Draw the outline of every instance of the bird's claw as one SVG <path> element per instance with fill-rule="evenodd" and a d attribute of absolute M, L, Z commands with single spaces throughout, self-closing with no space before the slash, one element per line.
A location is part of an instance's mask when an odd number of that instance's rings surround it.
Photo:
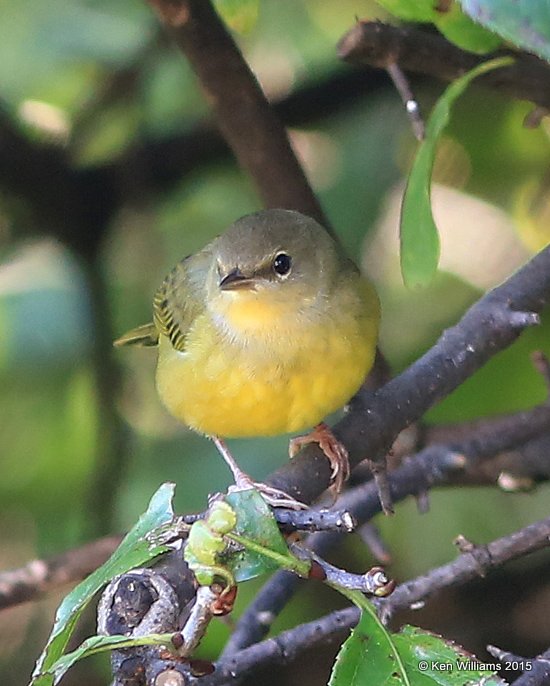
<path fill-rule="evenodd" d="M 310 443 L 317 443 L 329 461 L 332 470 L 331 475 L 331 490 L 337 495 L 341 492 L 344 484 L 350 476 L 350 468 L 348 451 L 345 447 L 336 437 L 328 425 L 324 423 L 320 423 L 308 434 L 291 439 L 289 446 L 289 454 L 292 459 L 304 446 Z"/>
<path fill-rule="evenodd" d="M 254 489 L 258 491 L 269 506 L 285 508 L 295 510 L 299 510 L 308 509 L 308 505 L 297 500 L 288 494 L 286 492 L 261 482 L 255 482 L 247 475 L 243 473 L 236 484 L 228 488 L 228 492 L 235 492 L 250 489 Z"/>

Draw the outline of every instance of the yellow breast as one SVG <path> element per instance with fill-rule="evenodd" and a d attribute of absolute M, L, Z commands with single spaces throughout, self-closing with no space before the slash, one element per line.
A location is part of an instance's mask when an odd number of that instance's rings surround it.
<path fill-rule="evenodd" d="M 194 323 L 186 339 L 185 352 L 175 351 L 167 338 L 161 335 L 157 379 L 159 395 L 170 412 L 178 419 L 199 432 L 227 437 L 241 437 L 279 434 L 303 430 L 318 423 L 328 414 L 343 406 L 359 388 L 372 363 L 376 342 L 378 319 L 376 304 L 369 286 L 364 292 L 369 302 L 362 297 L 353 299 L 351 311 L 345 307 L 334 308 L 327 320 L 306 326 L 288 327 L 288 332 L 269 335 L 245 341 L 224 334 L 208 312 L 200 315 Z M 233 313 L 235 317 L 245 319 L 249 317 L 261 327 L 272 326 L 274 313 L 264 308 L 259 312 L 244 310 Z M 287 320 L 292 322 L 292 313 L 287 312 Z"/>

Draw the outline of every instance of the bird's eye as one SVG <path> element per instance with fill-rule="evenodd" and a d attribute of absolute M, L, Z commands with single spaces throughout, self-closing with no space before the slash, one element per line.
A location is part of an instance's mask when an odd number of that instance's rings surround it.
<path fill-rule="evenodd" d="M 276 273 L 280 276 L 284 276 L 288 275 L 291 269 L 292 263 L 291 257 L 285 253 L 280 253 L 275 256 L 273 263 L 273 268 Z"/>

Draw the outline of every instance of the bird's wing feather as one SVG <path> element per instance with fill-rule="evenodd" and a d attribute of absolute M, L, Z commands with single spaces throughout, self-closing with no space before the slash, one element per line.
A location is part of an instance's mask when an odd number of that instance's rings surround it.
<path fill-rule="evenodd" d="M 158 343 L 159 334 L 157 329 L 153 323 L 149 323 L 137 327 L 129 331 L 119 338 L 114 341 L 114 346 L 119 347 L 130 345 L 134 345 L 147 347 L 156 346 Z"/>
<path fill-rule="evenodd" d="M 185 347 L 186 337 L 193 322 L 205 310 L 206 296 L 206 281 L 207 273 L 212 263 L 212 252 L 207 248 L 182 260 L 167 276 L 155 295 L 153 301 L 154 323 L 158 331 L 168 337 L 176 350 L 183 351 Z"/>
<path fill-rule="evenodd" d="M 184 351 L 186 336 L 194 320 L 205 309 L 205 285 L 207 273 L 212 261 L 212 254 L 208 247 L 203 250 L 182 260 L 166 277 L 154 296 L 153 305 L 153 322 L 135 328 L 126 333 L 114 342 L 115 346 L 135 345 L 148 347 L 158 345 L 160 333 L 167 336 L 176 350 Z"/>

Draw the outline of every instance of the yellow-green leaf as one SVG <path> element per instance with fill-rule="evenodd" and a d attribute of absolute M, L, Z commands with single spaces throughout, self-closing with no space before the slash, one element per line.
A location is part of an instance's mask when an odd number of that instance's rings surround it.
<path fill-rule="evenodd" d="M 414 161 L 408 180 L 403 200 L 400 227 L 400 247 L 401 270 L 405 284 L 411 289 L 428 285 L 437 271 L 440 250 L 439 235 L 431 210 L 431 179 L 437 144 L 438 140 L 449 121 L 452 105 L 474 78 L 495 69 L 512 64 L 513 58 L 505 57 L 483 63 L 452 83 L 445 91 L 435 106 L 427 124 L 425 140 L 421 143 Z"/>
<path fill-rule="evenodd" d="M 61 658 L 81 614 L 96 593 L 113 578 L 145 563 L 169 549 L 164 545 L 151 543 L 146 537 L 152 530 L 169 522 L 173 518 L 172 501 L 174 490 L 174 484 L 164 483 L 153 496 L 146 511 L 127 535 L 110 558 L 100 567 L 71 591 L 65 598 L 57 611 L 54 625 L 46 646 L 35 667 L 30 686 L 51 686 L 55 684 L 53 666 Z"/>

